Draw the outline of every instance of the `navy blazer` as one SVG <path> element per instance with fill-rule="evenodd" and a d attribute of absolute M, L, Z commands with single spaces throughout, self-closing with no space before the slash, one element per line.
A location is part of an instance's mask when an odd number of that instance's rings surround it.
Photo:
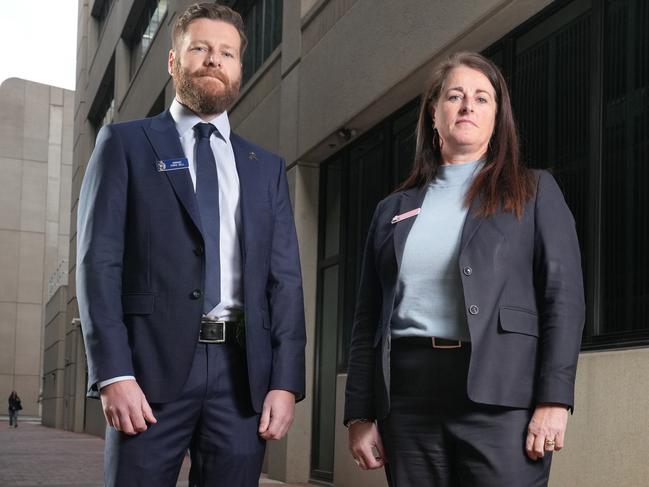
<path fill-rule="evenodd" d="M 157 171 L 156 161 L 185 156 L 170 112 L 166 111 L 156 117 L 108 125 L 101 129 L 81 187 L 78 215 L 77 295 L 87 357 L 89 395 L 97 395 L 97 382 L 118 376 L 134 375 L 150 402 L 166 402 L 178 398 L 189 373 L 198 339 L 203 295 L 205 264 L 200 218 L 189 170 Z M 231 133 L 231 140 L 240 182 L 241 208 L 241 246 L 247 358 L 250 390 L 254 409 L 260 412 L 266 393 L 271 389 L 290 390 L 301 400 L 305 391 L 304 362 L 305 332 L 300 265 L 296 235 L 283 159 Z"/>
<path fill-rule="evenodd" d="M 466 313 L 471 339 L 471 354 L 467 388 L 468 398 L 478 403 L 530 409 L 542 401 L 573 406 L 575 376 L 585 312 L 580 253 L 573 218 L 555 181 L 549 173 L 538 170 L 536 194 L 526 205 L 522 219 L 502 210 L 489 217 L 474 216 L 480 203 L 477 198 L 469 209 L 462 231 L 457 272 L 461 275 Z M 390 195 L 378 204 L 371 222 L 366 245 L 351 343 L 346 392 L 345 421 L 358 418 L 383 419 L 389 412 L 391 323 L 400 266 L 407 237 L 416 216 L 392 224 L 393 217 L 421 207 L 426 189 L 413 188 Z"/>

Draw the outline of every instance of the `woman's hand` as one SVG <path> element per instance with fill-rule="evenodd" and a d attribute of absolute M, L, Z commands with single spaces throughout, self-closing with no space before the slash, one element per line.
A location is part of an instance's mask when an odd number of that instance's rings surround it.
<path fill-rule="evenodd" d="M 386 462 L 384 449 L 377 426 L 375 422 L 355 422 L 349 426 L 348 432 L 349 448 L 354 459 L 359 467 L 364 470 L 382 468 Z M 374 448 L 379 453 L 375 456 Z"/>
<path fill-rule="evenodd" d="M 536 461 L 544 456 L 545 451 L 558 451 L 562 449 L 564 445 L 564 439 L 568 417 L 568 409 L 565 405 L 555 404 L 539 404 L 536 408 L 528 427 L 528 432 L 526 440 L 526 451 L 529 458 Z"/>

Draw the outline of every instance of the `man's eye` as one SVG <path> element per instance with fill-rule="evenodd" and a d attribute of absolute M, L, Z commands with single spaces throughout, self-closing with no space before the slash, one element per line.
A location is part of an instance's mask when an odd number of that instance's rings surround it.
<path fill-rule="evenodd" d="M 234 55 L 230 52 L 224 52 L 223 54 L 225 57 L 234 58 Z"/>
<path fill-rule="evenodd" d="M 487 99 L 483 97 L 479 97 L 478 100 L 481 103 L 487 103 L 488 101 Z"/>

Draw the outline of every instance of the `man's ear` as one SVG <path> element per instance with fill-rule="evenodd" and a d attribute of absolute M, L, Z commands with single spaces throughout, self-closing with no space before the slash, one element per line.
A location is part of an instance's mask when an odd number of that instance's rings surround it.
<path fill-rule="evenodd" d="M 168 61 L 168 72 L 171 76 L 173 73 L 173 68 L 175 60 L 175 53 L 173 49 L 172 48 L 169 52 Z"/>

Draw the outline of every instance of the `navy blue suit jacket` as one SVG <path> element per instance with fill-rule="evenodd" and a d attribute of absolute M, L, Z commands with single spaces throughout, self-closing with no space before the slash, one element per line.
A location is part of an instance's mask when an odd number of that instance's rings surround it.
<path fill-rule="evenodd" d="M 536 195 L 526 204 L 522 218 L 501 210 L 489 217 L 475 216 L 481 200 L 475 199 L 463 225 L 457 271 L 461 278 L 466 313 L 471 339 L 471 353 L 467 390 L 468 397 L 476 403 L 528 409 L 539 403 L 558 403 L 573 407 L 576 368 L 585 314 L 584 296 L 580 252 L 573 217 L 555 180 L 546 171 L 538 171 Z M 390 403 L 390 322 L 394 308 L 399 271 L 407 237 L 416 217 L 392 223 L 393 217 L 421 207 L 426 189 L 413 188 L 390 195 L 378 204 L 371 223 L 367 239 L 351 344 L 346 394 L 345 421 L 358 418 L 381 419 L 388 415 Z"/>
<path fill-rule="evenodd" d="M 185 156 L 172 117 L 166 110 L 157 117 L 109 125 L 101 129 L 83 181 L 78 212 L 77 296 L 87 355 L 89 395 L 97 395 L 97 382 L 118 376 L 134 375 L 150 402 L 166 402 L 178 398 L 189 373 L 199 333 L 205 266 L 200 219 L 189 170 L 158 172 L 156 162 Z M 294 392 L 299 401 L 305 394 L 304 360 L 305 332 L 299 254 L 283 159 L 231 133 L 231 138 L 240 184 L 243 288 L 249 382 L 253 408 L 259 412 L 269 389 L 282 389 Z"/>

